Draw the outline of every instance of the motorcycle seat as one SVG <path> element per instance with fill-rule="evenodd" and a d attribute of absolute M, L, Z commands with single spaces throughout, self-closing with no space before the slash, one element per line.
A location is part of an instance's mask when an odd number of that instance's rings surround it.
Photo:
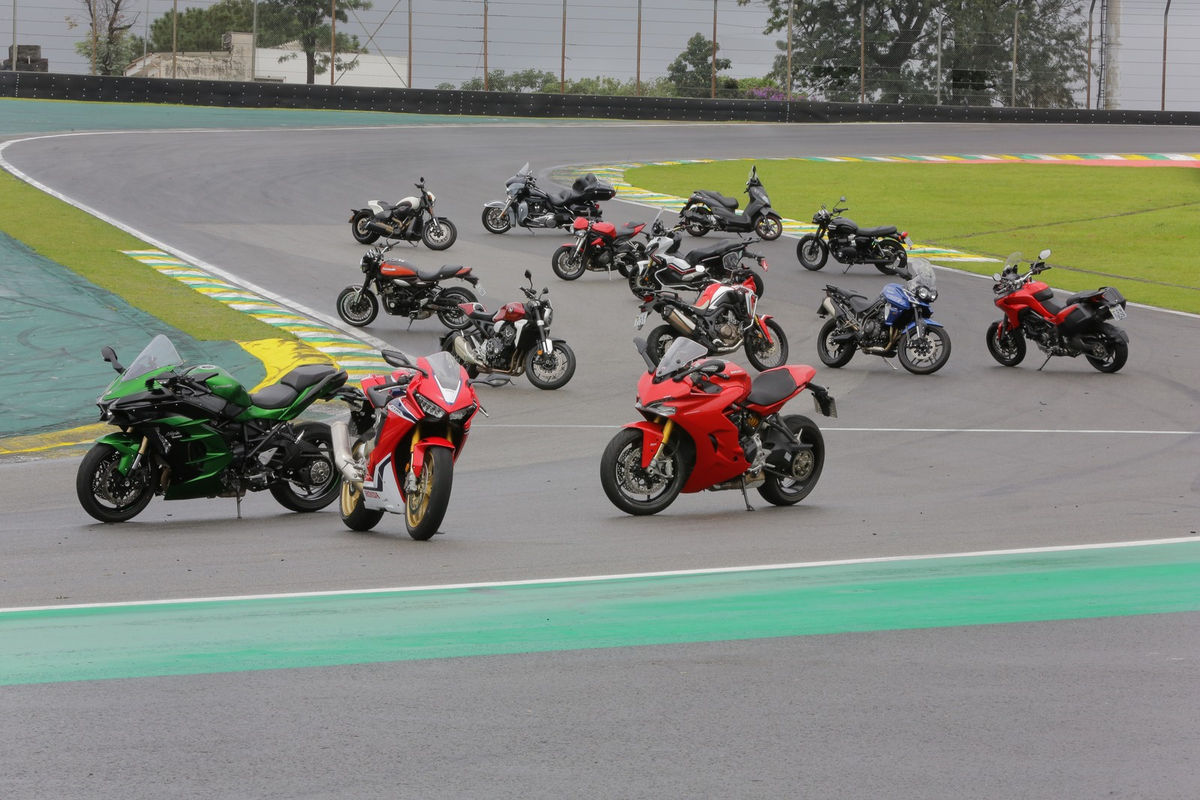
<path fill-rule="evenodd" d="M 761 373 L 752 380 L 751 391 L 746 400 L 746 404 L 761 406 L 770 406 L 792 395 L 797 390 L 797 384 L 790 370 L 785 367 L 778 367 Z"/>
<path fill-rule="evenodd" d="M 737 198 L 726 196 L 718 192 L 705 190 L 700 190 L 698 194 L 728 209 L 733 210 L 737 209 L 739 205 L 739 201 Z"/>
<path fill-rule="evenodd" d="M 622 240 L 630 238 L 638 233 L 642 223 L 630 222 L 626 222 L 614 231 L 616 240 Z"/>
<path fill-rule="evenodd" d="M 856 232 L 857 236 L 870 237 L 877 237 L 890 236 L 896 234 L 898 230 L 896 226 L 882 226 L 871 228 L 859 228 Z"/>
<path fill-rule="evenodd" d="M 856 313 L 861 313 L 871 306 L 875 301 L 861 294 L 846 291 L 836 287 L 830 286 L 829 289 L 834 291 L 847 302 Z"/>
<path fill-rule="evenodd" d="M 394 204 L 381 201 L 379 204 L 382 210 L 375 215 L 375 219 L 386 221 L 396 212 L 404 213 L 412 208 L 412 203 L 408 201 L 404 201 Z"/>
<path fill-rule="evenodd" d="M 416 275 L 423 280 L 430 281 L 434 281 L 452 277 L 458 275 L 460 271 L 465 268 L 461 265 L 444 265 L 440 267 L 427 268 L 417 267 L 415 269 Z"/>
<path fill-rule="evenodd" d="M 690 264 L 695 265 L 707 259 L 741 247 L 741 242 L 719 242 L 714 244 L 693 249 L 686 255 L 684 260 Z"/>
<path fill-rule="evenodd" d="M 266 409 L 277 409 L 289 406 L 307 389 L 332 377 L 334 388 L 344 385 L 348 377 L 345 372 L 326 364 L 306 364 L 292 369 L 278 382 L 250 395 L 250 399 L 255 406 Z"/>

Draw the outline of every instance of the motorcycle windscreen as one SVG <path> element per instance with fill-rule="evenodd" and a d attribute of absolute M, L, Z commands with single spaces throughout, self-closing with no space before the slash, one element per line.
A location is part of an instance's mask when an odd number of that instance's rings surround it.
<path fill-rule="evenodd" d="M 704 346 L 688 338 L 681 337 L 675 339 L 663 355 L 655 371 L 655 377 L 662 377 L 669 376 L 699 359 L 707 356 L 708 352 Z"/>
<path fill-rule="evenodd" d="M 159 334 L 154 337 L 126 369 L 119 380 L 130 380 L 166 367 L 172 367 L 181 365 L 183 360 L 172 343 L 165 335 Z"/>

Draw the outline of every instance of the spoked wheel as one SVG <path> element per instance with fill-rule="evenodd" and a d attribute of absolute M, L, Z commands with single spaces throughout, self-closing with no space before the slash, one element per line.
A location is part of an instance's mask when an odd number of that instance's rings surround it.
<path fill-rule="evenodd" d="M 380 234 L 367 228 L 367 223 L 371 220 L 373 215 L 370 212 L 364 211 L 356 214 L 351 222 L 352 234 L 357 242 L 364 244 L 371 244 L 380 238 Z"/>
<path fill-rule="evenodd" d="M 422 241 L 430 250 L 439 251 L 447 249 L 454 244 L 457 238 L 457 230 L 455 225 L 448 219 L 444 217 L 438 217 L 431 220 L 425 227 L 422 234 Z"/>
<path fill-rule="evenodd" d="M 800 442 L 803 447 L 797 451 L 769 457 L 767 462 L 781 474 L 768 473 L 764 482 L 758 489 L 761 496 L 774 505 L 793 505 L 806 497 L 815 486 L 823 469 L 824 453 L 823 437 L 817 425 L 809 418 L 799 415 L 789 415 L 782 420 L 785 425 Z"/>
<path fill-rule="evenodd" d="M 1120 339 L 1116 328 L 1105 323 L 1101 328 L 1104 337 L 1105 355 L 1101 357 L 1089 354 L 1085 357 L 1093 367 L 1103 373 L 1114 373 L 1121 369 L 1127 361 L 1128 353 L 1128 344 Z"/>
<path fill-rule="evenodd" d="M 755 224 L 755 232 L 761 238 L 766 241 L 773 241 L 781 236 L 783 229 L 781 218 L 775 214 L 769 214 L 759 218 Z"/>
<path fill-rule="evenodd" d="M 270 486 L 269 490 L 276 501 L 289 510 L 306 513 L 323 509 L 337 499 L 340 489 L 340 474 L 334 463 L 332 439 L 329 427 L 326 423 L 297 423 L 294 427 L 297 437 L 319 448 L 319 455 L 306 459 L 292 468 L 284 479 Z"/>
<path fill-rule="evenodd" d="M 664 324 L 651 330 L 646 339 L 647 345 L 646 352 L 655 364 L 659 362 L 666 351 L 679 335 L 670 325 Z"/>
<path fill-rule="evenodd" d="M 337 310 L 340 318 L 348 324 L 355 327 L 362 327 L 371 323 L 377 316 L 379 309 L 378 301 L 371 291 L 357 286 L 349 286 L 342 290 L 337 299 Z"/>
<path fill-rule="evenodd" d="M 1001 322 L 997 321 L 992 323 L 988 328 L 986 336 L 988 350 L 995 360 L 1003 366 L 1015 366 L 1023 360 L 1026 354 L 1026 341 L 1019 330 L 1008 330 L 1000 334 Z"/>
<path fill-rule="evenodd" d="M 601 483 L 606 495 L 617 508 L 629 514 L 638 516 L 655 514 L 669 506 L 678 495 L 686 481 L 688 466 L 676 442 L 670 442 L 647 467 L 642 467 L 643 433 L 640 429 L 627 428 L 620 431 L 608 444 L 601 458 Z"/>
<path fill-rule="evenodd" d="M 780 366 L 786 362 L 788 354 L 788 344 L 786 335 L 780 325 L 773 319 L 769 319 L 764 322 L 770 334 L 770 342 L 757 324 L 745 335 L 743 346 L 749 361 L 757 370 L 761 371 Z"/>
<path fill-rule="evenodd" d="M 450 450 L 444 447 L 431 447 L 426 451 L 421 473 L 417 481 L 417 488 L 406 495 L 405 515 L 406 527 L 411 538 L 422 541 L 427 540 L 436 533 L 447 511 L 453 479 L 453 459 Z"/>
<path fill-rule="evenodd" d="M 153 485 L 148 459 L 143 459 L 137 469 L 125 474 L 121 473 L 119 467 L 122 457 L 116 449 L 106 444 L 96 444 L 85 455 L 77 471 L 76 484 L 77 494 L 80 504 L 89 515 L 102 522 L 111 523 L 127 521 L 143 511 L 153 495 Z"/>
<path fill-rule="evenodd" d="M 458 306 L 460 304 L 477 302 L 477 296 L 470 290 L 460 287 L 455 287 L 443 291 L 439 298 L 439 302 L 447 307 L 438 311 L 437 315 L 440 322 L 451 330 L 463 330 L 471 325 L 471 320 Z"/>
<path fill-rule="evenodd" d="M 943 328 L 927 324 L 923 336 L 917 336 L 915 329 L 903 334 L 898 347 L 898 359 L 904 368 L 914 374 L 932 374 L 942 367 L 949 358 L 951 347 L 950 337 Z"/>
<path fill-rule="evenodd" d="M 563 280 L 575 280 L 584 274 L 586 267 L 582 253 L 576 251 L 576 245 L 568 243 L 561 246 L 553 253 L 551 260 L 552 271 Z"/>
<path fill-rule="evenodd" d="M 814 234 L 806 234 L 800 238 L 796 250 L 798 260 L 803 267 L 811 271 L 819 270 L 826 264 L 829 254 L 829 250 L 825 242 L 818 236 Z"/>
<path fill-rule="evenodd" d="M 342 522 L 351 530 L 363 532 L 371 530 L 383 518 L 384 510 L 368 509 L 364 506 L 361 485 L 343 482 L 340 491 L 340 507 Z"/>
<path fill-rule="evenodd" d="M 562 340 L 553 340 L 553 353 L 540 353 L 535 349 L 531 349 L 526 357 L 526 373 L 531 383 L 537 388 L 548 390 L 557 389 L 568 383 L 575 371 L 577 363 L 573 350 Z"/>
<path fill-rule="evenodd" d="M 511 225 L 507 212 L 504 208 L 487 207 L 483 209 L 481 220 L 485 229 L 491 233 L 496 234 L 502 234 L 509 230 Z"/>
<path fill-rule="evenodd" d="M 824 365 L 834 368 L 839 368 L 847 364 L 856 352 L 856 348 L 852 335 L 849 339 L 842 341 L 840 337 L 850 332 L 843 328 L 837 319 L 831 319 L 824 324 L 819 333 L 817 343 L 818 356 Z"/>
<path fill-rule="evenodd" d="M 887 239 L 880 243 L 880 249 L 885 257 L 889 259 L 887 263 L 875 265 L 878 271 L 887 275 L 893 275 L 908 276 L 907 269 L 908 256 L 904 246 L 895 240 Z"/>

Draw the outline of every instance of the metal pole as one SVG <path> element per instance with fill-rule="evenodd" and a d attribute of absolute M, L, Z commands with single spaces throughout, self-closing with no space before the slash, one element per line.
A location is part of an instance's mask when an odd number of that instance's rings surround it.
<path fill-rule="evenodd" d="M 1095 8 L 1096 0 L 1091 0 L 1091 4 L 1089 9 L 1088 22 L 1087 59 L 1087 73 L 1086 108 L 1091 109 L 1092 83 L 1092 52 L 1093 30 L 1093 13 Z"/>
<path fill-rule="evenodd" d="M 407 76 L 407 83 L 406 88 L 412 88 L 412 63 L 413 59 L 412 42 L 412 0 L 408 0 L 408 53 Z"/>
<path fill-rule="evenodd" d="M 1013 37 L 1012 58 L 1011 98 L 1011 107 L 1016 108 L 1016 80 L 1017 58 L 1018 36 L 1018 25 L 1019 5 L 1014 11 Z"/>
<path fill-rule="evenodd" d="M 566 38 L 567 16 L 567 0 L 563 0 L 562 17 L 561 53 L 560 72 L 560 94 L 565 94 L 565 58 Z"/>
<path fill-rule="evenodd" d="M 252 82 L 256 80 L 257 74 L 256 64 L 257 38 L 257 8 L 258 0 L 254 0 L 252 10 L 252 42 L 250 64 L 250 78 Z"/>
<path fill-rule="evenodd" d="M 144 26 L 143 49 L 143 70 L 145 70 L 146 66 L 145 62 L 148 49 L 149 37 L 150 0 L 146 0 L 146 18 Z M 14 13 L 14 29 L 15 27 L 15 11 Z M 14 0 L 14 7 L 15 9 L 16 0 Z"/>
<path fill-rule="evenodd" d="M 485 92 L 489 90 L 488 69 L 488 0 L 484 0 L 483 7 L 484 14 L 483 19 L 483 89 Z"/>
<path fill-rule="evenodd" d="M 635 90 L 637 96 L 641 96 L 641 81 L 640 76 L 641 54 L 642 13 L 642 0 L 638 0 L 637 13 L 637 36 L 636 55 Z"/>
<path fill-rule="evenodd" d="M 786 99 L 790 104 L 792 92 L 793 78 L 792 68 L 793 46 L 793 26 L 794 0 L 789 0 L 787 36 L 787 68 L 786 91 Z"/>
<path fill-rule="evenodd" d="M 17 28 L 17 0 L 13 0 L 12 31 L 12 47 L 10 53 L 10 66 L 12 71 L 17 72 L 17 43 L 18 39 Z"/>
<path fill-rule="evenodd" d="M 178 4 L 178 0 L 173 0 L 172 25 L 172 79 L 177 78 L 177 31 L 178 13 L 177 8 Z"/>
<path fill-rule="evenodd" d="M 938 21 L 937 44 L 937 66 L 936 89 L 936 105 L 940 105 L 941 101 L 942 69 L 942 54 L 943 32 L 943 17 L 939 16 Z"/>
<path fill-rule="evenodd" d="M 329 69 L 330 71 L 330 84 L 332 87 L 335 83 L 336 36 L 336 4 L 337 0 L 331 0 L 331 48 Z"/>
<path fill-rule="evenodd" d="M 713 0 L 713 26 L 712 49 L 711 89 L 711 97 L 715 100 L 716 94 L 716 64 L 717 42 L 717 0 Z"/>
<path fill-rule="evenodd" d="M 860 3 L 860 103 L 865 103 L 865 2 Z"/>
<path fill-rule="evenodd" d="M 1160 110 L 1165 111 L 1166 82 L 1167 72 L 1167 61 L 1168 49 L 1167 45 L 1168 27 L 1168 16 L 1171 4 L 1171 0 L 1167 0 L 1164 12 L 1163 35 L 1162 85 L 1162 89 Z"/>

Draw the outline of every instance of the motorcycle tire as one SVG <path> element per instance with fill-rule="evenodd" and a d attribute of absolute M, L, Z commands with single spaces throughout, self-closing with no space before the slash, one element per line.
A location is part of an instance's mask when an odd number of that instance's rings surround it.
<path fill-rule="evenodd" d="M 373 243 L 380 238 L 380 234 L 374 231 L 367 229 L 366 225 L 373 217 L 372 213 L 368 211 L 362 211 L 355 214 L 351 222 L 352 234 L 354 238 L 358 243 L 368 245 Z"/>
<path fill-rule="evenodd" d="M 837 319 L 830 319 L 822 327 L 818 335 L 817 344 L 817 350 L 819 358 L 824 365 L 833 368 L 839 368 L 846 365 L 853 357 L 857 349 L 853 342 L 836 342 L 832 337 L 844 330 Z"/>
<path fill-rule="evenodd" d="M 829 250 L 825 241 L 815 234 L 806 234 L 800 238 L 795 251 L 800 264 L 806 269 L 813 271 L 821 270 L 828 260 Z"/>
<path fill-rule="evenodd" d="M 756 234 L 765 241 L 773 241 L 777 239 L 782 235 L 783 229 L 781 217 L 774 213 L 761 216 L 755 223 L 754 229 Z"/>
<path fill-rule="evenodd" d="M 906 278 L 911 277 L 907 269 L 908 256 L 905 247 L 899 242 L 889 239 L 880 242 L 879 247 L 885 257 L 890 259 L 887 264 L 875 264 L 877 270 L 883 274 L 900 276 Z"/>
<path fill-rule="evenodd" d="M 1088 361 L 1094 368 L 1103 373 L 1114 373 L 1120 370 L 1127 361 L 1128 353 L 1128 344 L 1119 338 L 1118 329 L 1108 324 L 1102 324 L 1099 329 L 1104 336 L 1107 354 L 1103 359 L 1092 355 L 1085 356 Z"/>
<path fill-rule="evenodd" d="M 340 491 L 340 507 L 341 517 L 344 525 L 352 531 L 365 532 L 374 528 L 382 518 L 385 512 L 380 509 L 367 509 L 364 504 L 361 486 L 347 482 L 343 482 Z"/>
<path fill-rule="evenodd" d="M 1002 322 L 996 321 L 989 326 L 986 336 L 988 351 L 999 364 L 1010 367 L 1018 365 L 1024 358 L 1026 354 L 1026 342 L 1019 330 L 1010 330 L 1002 338 L 999 333 Z"/>
<path fill-rule="evenodd" d="M 802 415 L 790 415 L 783 418 L 782 422 L 795 437 L 811 448 L 794 453 L 787 465 L 788 477 L 767 473 L 765 481 L 757 490 L 766 501 L 778 506 L 794 505 L 809 495 L 816 484 L 822 472 L 825 452 L 823 438 L 820 430 L 812 420 Z"/>
<path fill-rule="evenodd" d="M 484 207 L 481 219 L 484 228 L 489 232 L 495 234 L 502 234 L 506 232 L 512 227 L 506 210 L 502 208 Z"/>
<path fill-rule="evenodd" d="M 457 307 L 460 304 L 477 302 L 478 298 L 471 290 L 461 287 L 455 287 L 441 291 L 440 302 L 453 306 L 453 307 L 437 311 L 437 316 L 440 322 L 451 330 L 463 330 L 472 324 L 470 318 Z"/>
<path fill-rule="evenodd" d="M 379 309 L 378 301 L 372 292 L 359 286 L 348 286 L 339 294 L 336 304 L 339 317 L 348 324 L 355 327 L 363 327 L 370 324 L 377 317 Z"/>
<path fill-rule="evenodd" d="M 773 319 L 767 319 L 765 325 L 769 331 L 773 341 L 768 343 L 760 328 L 756 324 L 746 335 L 742 344 L 748 360 L 755 369 L 762 371 L 781 366 L 786 362 L 788 355 L 788 344 L 786 336 L 781 326 Z"/>
<path fill-rule="evenodd" d="M 586 270 L 586 265 L 582 254 L 576 254 L 574 243 L 566 243 L 556 249 L 551 259 L 552 271 L 560 278 L 567 281 L 575 280 L 582 276 Z"/>
<path fill-rule="evenodd" d="M 689 210 L 689 205 L 685 205 L 679 214 L 684 223 L 684 228 L 689 235 L 696 237 L 701 237 L 707 234 L 711 230 L 710 226 L 706 223 L 693 218 L 687 218 L 687 213 Z M 706 209 L 706 213 L 711 213 Z M 692 211 L 696 207 L 692 207 Z"/>
<path fill-rule="evenodd" d="M 422 233 L 422 241 L 428 249 L 435 251 L 446 250 L 454 244 L 457 238 L 457 228 L 448 218 L 438 217 L 426 225 Z"/>
<path fill-rule="evenodd" d="M 548 390 L 558 389 L 569 382 L 576 370 L 577 360 L 573 351 L 563 340 L 553 340 L 554 351 L 549 354 L 541 354 L 538 349 L 530 349 L 525 358 L 525 371 L 532 385 L 539 389 Z"/>
<path fill-rule="evenodd" d="M 944 366 L 950 356 L 951 348 L 951 340 L 944 328 L 926 325 L 924 337 L 916 337 L 913 330 L 902 334 L 897 349 L 898 360 L 905 369 L 914 374 L 926 375 L 934 373 Z"/>
<path fill-rule="evenodd" d="M 646 338 L 647 345 L 646 352 L 652 361 L 657 365 L 666 351 L 680 334 L 669 324 L 663 324 L 652 329 Z"/>
<path fill-rule="evenodd" d="M 420 541 L 428 540 L 437 533 L 447 511 L 453 480 L 453 454 L 447 447 L 431 447 L 426 451 L 421 474 L 417 482 L 417 489 L 407 494 L 405 500 L 405 519 L 407 531 L 412 539 Z"/>
<path fill-rule="evenodd" d="M 667 459 L 664 471 L 669 474 L 664 478 L 650 475 L 642 466 L 643 431 L 633 428 L 623 428 L 607 445 L 601 457 L 600 468 L 601 483 L 606 496 L 620 510 L 634 516 L 652 515 L 665 509 L 677 498 L 691 469 L 676 438 L 659 454 Z"/>
<path fill-rule="evenodd" d="M 334 461 L 332 438 L 329 427 L 326 423 L 304 422 L 292 426 L 296 435 L 317 446 L 322 452 L 322 458 L 308 461 L 295 471 L 291 478 L 286 478 L 270 485 L 267 489 L 279 504 L 293 512 L 308 513 L 318 511 L 333 503 L 340 494 L 340 473 Z"/>
<path fill-rule="evenodd" d="M 105 523 L 123 522 L 133 518 L 145 508 L 155 493 L 148 459 L 143 459 L 137 469 L 128 475 L 121 475 L 118 468 L 122 455 L 109 444 L 97 443 L 86 453 L 77 470 L 76 483 L 77 497 L 84 511 L 95 519 Z"/>

